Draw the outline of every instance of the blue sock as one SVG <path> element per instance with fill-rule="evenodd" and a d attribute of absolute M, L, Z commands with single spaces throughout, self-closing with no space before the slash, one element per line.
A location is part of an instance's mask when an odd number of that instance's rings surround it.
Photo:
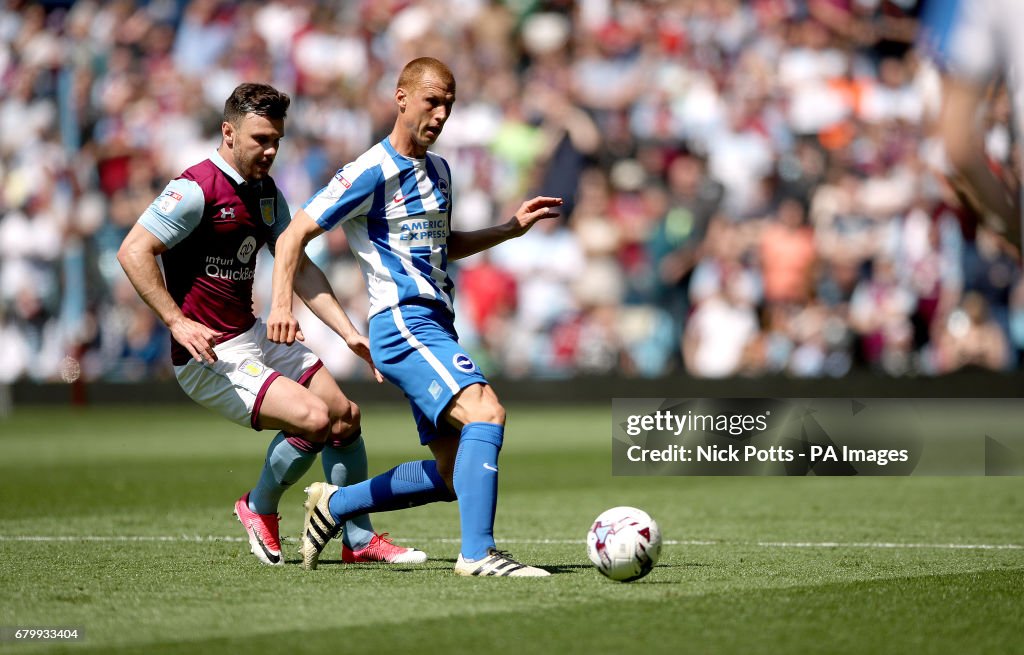
<path fill-rule="evenodd" d="M 436 464 L 432 459 L 404 463 L 371 479 L 340 489 L 329 498 L 329 510 L 335 521 L 346 521 L 351 517 L 370 512 L 380 512 L 413 507 L 437 501 L 454 501 L 454 497 L 437 471 Z"/>
<path fill-rule="evenodd" d="M 368 473 L 367 457 L 364 441 L 360 433 L 355 439 L 343 445 L 339 445 L 335 442 L 328 443 L 321 455 L 325 478 L 329 483 L 340 487 L 366 481 Z M 368 545 L 373 537 L 374 532 L 369 515 L 363 514 L 350 518 L 345 525 L 342 539 L 344 544 L 353 550 L 358 550 Z"/>
<path fill-rule="evenodd" d="M 494 547 L 493 531 L 498 489 L 497 460 L 503 440 L 504 425 L 474 421 L 465 425 L 462 431 L 454 468 L 454 487 L 458 498 L 461 524 L 461 553 L 465 559 L 475 560 L 485 557 L 488 549 Z"/>
<path fill-rule="evenodd" d="M 296 437 L 287 437 L 283 432 L 279 432 L 269 445 L 264 466 L 256 486 L 249 494 L 249 509 L 260 514 L 277 514 L 279 502 L 285 490 L 299 480 L 308 470 L 316 458 L 320 445 L 305 441 Z"/>

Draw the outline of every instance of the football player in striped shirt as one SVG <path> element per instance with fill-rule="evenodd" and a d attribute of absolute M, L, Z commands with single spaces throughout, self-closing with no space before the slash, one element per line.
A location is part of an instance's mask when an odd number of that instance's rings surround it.
<path fill-rule="evenodd" d="M 291 311 L 293 282 L 307 264 L 300 259 L 304 247 L 313 237 L 340 225 L 362 270 L 370 298 L 370 344 L 374 363 L 385 377 L 401 388 L 409 399 L 422 444 L 430 449 L 434 459 L 408 462 L 363 483 L 343 487 L 315 482 L 307 491 L 307 514 L 300 548 L 306 568 L 316 568 L 320 552 L 351 515 L 399 509 L 431 502 L 458 500 L 461 526 L 461 550 L 454 571 L 461 575 L 547 577 L 548 571 L 520 563 L 494 545 L 493 531 L 498 485 L 498 457 L 504 438 L 505 411 L 491 385 L 459 342 L 453 324 L 452 282 L 447 272 L 448 261 L 468 256 L 525 233 L 535 222 L 557 216 L 561 198 L 536 197 L 523 203 L 513 217 L 503 224 L 471 232 L 451 229 L 453 183 L 448 162 L 428 149 L 440 134 L 455 102 L 456 84 L 451 70 L 439 60 L 426 57 L 409 61 L 400 74 L 394 96 L 398 114 L 391 134 L 337 172 L 328 185 L 312 197 L 278 239 L 268 337 L 276 343 L 291 343 L 300 329 Z"/>

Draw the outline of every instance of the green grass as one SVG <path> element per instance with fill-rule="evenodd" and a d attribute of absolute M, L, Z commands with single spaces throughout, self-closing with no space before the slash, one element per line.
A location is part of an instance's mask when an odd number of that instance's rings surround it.
<path fill-rule="evenodd" d="M 333 548 L 315 573 L 298 567 L 293 536 L 286 545 L 290 565 L 275 570 L 255 563 L 230 512 L 234 499 L 255 481 L 269 435 L 236 428 L 199 408 L 19 409 L 0 426 L 0 625 L 83 626 L 86 639 L 72 644 L 0 644 L 0 653 L 372 653 L 576 653 L 633 652 L 1024 653 L 1024 478 L 612 478 L 609 407 L 513 408 L 503 454 L 497 537 L 518 558 L 550 568 L 558 575 L 542 580 L 456 578 L 450 569 L 458 552 L 458 518 L 455 504 L 441 504 L 375 516 L 376 528 L 428 551 L 433 559 L 424 566 L 343 566 Z M 587 562 L 583 540 L 590 521 L 604 509 L 621 503 L 642 507 L 658 519 L 667 542 L 659 566 L 642 581 L 623 585 L 605 580 Z M 372 473 L 409 459 L 423 457 L 404 407 L 364 407 Z M 291 490 L 282 501 L 283 534 L 299 534 L 302 491 Z M 1019 546 L 1015 548 L 951 548 L 956 544 Z"/>

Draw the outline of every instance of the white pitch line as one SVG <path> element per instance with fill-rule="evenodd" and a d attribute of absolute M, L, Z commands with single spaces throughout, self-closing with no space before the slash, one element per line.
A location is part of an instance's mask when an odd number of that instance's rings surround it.
<path fill-rule="evenodd" d="M 155 536 L 131 535 L 112 535 L 106 536 L 86 535 L 76 536 L 66 535 L 56 536 L 34 535 L 0 535 L 0 541 L 39 542 L 76 542 L 80 541 L 97 542 L 216 542 L 224 541 L 229 542 L 238 542 L 249 541 L 243 537 L 202 536 L 197 535 Z"/>
<path fill-rule="evenodd" d="M 587 543 L 585 539 L 509 539 L 500 538 L 496 540 L 503 544 L 528 545 L 545 545 L 549 544 L 560 545 L 578 545 Z M 434 538 L 396 537 L 396 540 L 408 542 L 461 543 L 459 538 Z M 724 543 L 720 541 L 694 540 L 663 540 L 662 544 L 675 545 L 694 545 L 701 546 L 716 545 Z"/>
<path fill-rule="evenodd" d="M 783 548 L 856 548 L 897 549 L 901 548 L 912 549 L 938 549 L 961 550 L 1019 550 L 1024 549 L 1024 545 L 1016 544 L 957 544 L 953 543 L 939 544 L 917 543 L 871 542 L 853 542 L 849 543 L 837 542 L 758 542 L 757 546 Z"/>
<path fill-rule="evenodd" d="M 937 543 L 858 542 L 733 542 L 718 540 L 664 540 L 663 545 L 699 546 L 729 545 L 740 546 L 754 546 L 768 548 L 843 548 L 898 549 L 979 550 L 1024 550 L 1024 544 L 973 544 Z M 0 541 L 21 542 L 159 542 L 181 543 L 246 542 L 248 538 L 231 536 L 199 535 L 111 535 L 107 536 L 93 535 L 74 536 L 70 535 L 51 536 L 45 535 L 0 535 Z M 499 539 L 502 544 L 527 545 L 580 545 L 586 543 L 584 539 Z M 452 538 L 420 537 L 401 537 L 401 541 L 416 543 L 428 542 L 437 543 L 459 543 L 460 539 Z"/>

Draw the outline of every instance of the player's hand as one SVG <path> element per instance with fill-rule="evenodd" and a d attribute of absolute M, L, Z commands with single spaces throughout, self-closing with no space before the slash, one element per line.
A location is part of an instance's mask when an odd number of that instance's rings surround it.
<path fill-rule="evenodd" d="M 304 335 L 298 323 L 290 309 L 282 308 L 272 308 L 267 320 L 267 336 L 270 341 L 290 345 L 296 341 L 304 341 Z"/>
<path fill-rule="evenodd" d="M 352 336 L 345 339 L 347 345 L 355 354 L 367 362 L 375 379 L 379 384 L 384 382 L 383 376 L 375 366 L 370 351 L 369 338 L 357 333 Z"/>
<path fill-rule="evenodd" d="M 169 326 L 173 338 L 181 345 L 186 348 L 191 355 L 196 361 L 201 363 L 205 361 L 212 364 L 218 359 L 214 349 L 222 333 L 185 317 L 181 317 Z"/>
<path fill-rule="evenodd" d="M 561 216 L 558 212 L 552 210 L 563 205 L 563 198 L 538 196 L 522 203 L 513 217 L 514 225 L 517 236 L 527 231 L 537 222 L 541 220 Z"/>

